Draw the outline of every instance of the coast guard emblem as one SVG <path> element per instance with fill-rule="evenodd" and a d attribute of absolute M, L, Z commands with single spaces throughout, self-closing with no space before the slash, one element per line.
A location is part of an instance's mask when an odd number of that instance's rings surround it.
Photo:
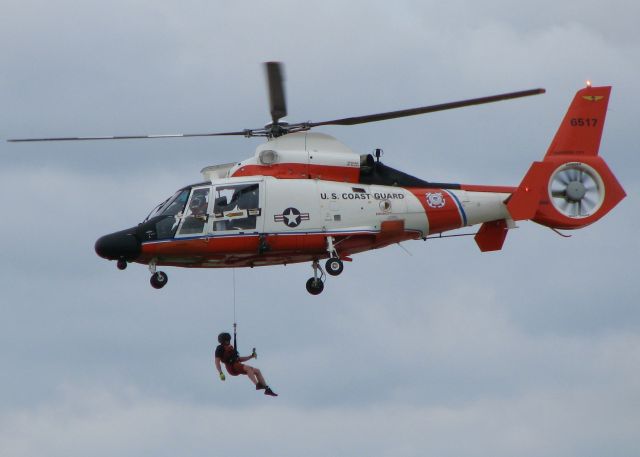
<path fill-rule="evenodd" d="M 439 192 L 435 193 L 426 193 L 426 200 L 428 205 L 432 208 L 440 208 L 444 207 L 446 202 L 445 201 L 443 194 Z"/>

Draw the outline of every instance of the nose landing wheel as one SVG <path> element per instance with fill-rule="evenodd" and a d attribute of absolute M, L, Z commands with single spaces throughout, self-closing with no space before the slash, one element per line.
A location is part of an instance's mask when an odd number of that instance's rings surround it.
<path fill-rule="evenodd" d="M 166 284 L 168 280 L 168 278 L 167 274 L 161 271 L 158 271 L 153 274 L 150 279 L 150 283 L 152 287 L 156 289 L 160 289 L 164 287 Z"/>
<path fill-rule="evenodd" d="M 156 289 L 160 289 L 164 287 L 168 281 L 168 277 L 167 274 L 161 271 L 156 271 L 156 259 L 153 259 L 149 264 L 149 270 L 152 274 L 150 281 L 151 286 Z"/>

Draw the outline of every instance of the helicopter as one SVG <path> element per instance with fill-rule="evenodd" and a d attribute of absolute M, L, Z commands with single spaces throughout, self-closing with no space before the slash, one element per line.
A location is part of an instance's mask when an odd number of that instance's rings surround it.
<path fill-rule="evenodd" d="M 474 237 L 481 252 L 501 250 L 509 229 L 515 228 L 517 221 L 530 220 L 557 231 L 582 228 L 599 220 L 627 195 L 598 152 L 611 90 L 610 86 L 594 87 L 589 83 L 576 93 L 543 159 L 533 162 L 518 186 L 492 186 L 429 182 L 384 164 L 380 161 L 381 149 L 372 154 L 358 154 L 332 136 L 310 130 L 325 125 L 356 125 L 542 94 L 545 89 L 534 89 L 402 110 L 316 122 L 287 123 L 281 120 L 287 116 L 282 63 L 266 61 L 265 65 L 272 122 L 262 128 L 216 133 L 90 137 L 31 138 L 7 140 L 13 142 L 103 140 L 185 137 L 239 136 L 266 138 L 251 157 L 239 162 L 209 166 L 202 169 L 203 180 L 180 189 L 153 209 L 143 221 L 135 226 L 100 237 L 95 244 L 96 255 L 116 262 L 117 268 L 124 270 L 130 262 L 148 265 L 151 285 L 158 290 L 167 285 L 168 275 L 157 267 L 214 268 L 256 267 L 310 262 L 314 273 L 306 282 L 306 290 L 314 296 L 324 290 L 325 274 L 338 277 L 354 254 L 406 241 L 448 236 L 443 233 L 479 224 Z"/>

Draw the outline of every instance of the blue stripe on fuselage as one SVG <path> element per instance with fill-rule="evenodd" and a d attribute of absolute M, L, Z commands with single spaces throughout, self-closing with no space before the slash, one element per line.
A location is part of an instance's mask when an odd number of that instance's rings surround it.
<path fill-rule="evenodd" d="M 467 217 L 462 205 L 460 201 L 456 195 L 452 192 L 445 190 L 454 200 L 455 201 L 461 215 L 463 222 L 463 227 L 468 225 L 467 224 Z"/>

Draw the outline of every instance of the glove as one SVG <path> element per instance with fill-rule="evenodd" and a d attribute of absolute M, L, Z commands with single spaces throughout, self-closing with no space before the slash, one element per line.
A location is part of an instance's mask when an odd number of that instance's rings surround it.
<path fill-rule="evenodd" d="M 226 379 L 225 373 L 221 372 L 219 373 L 219 377 L 221 381 L 225 381 Z"/>

